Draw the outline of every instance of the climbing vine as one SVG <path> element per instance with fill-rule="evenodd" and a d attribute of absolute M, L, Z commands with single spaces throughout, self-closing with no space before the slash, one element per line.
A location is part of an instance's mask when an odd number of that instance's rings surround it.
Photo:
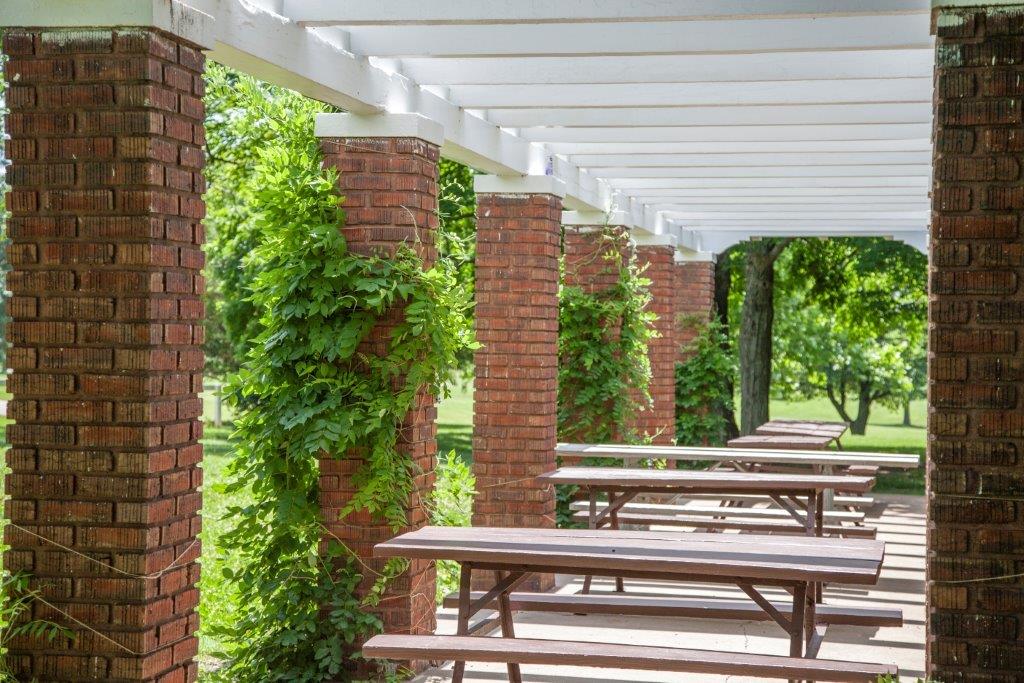
<path fill-rule="evenodd" d="M 335 170 L 323 168 L 320 148 L 313 131 L 314 107 L 281 115 L 256 87 L 245 106 L 258 108 L 273 133 L 259 153 L 251 172 L 258 242 L 247 258 L 260 264 L 250 289 L 259 331 L 229 389 L 236 412 L 235 452 L 223 491 L 247 502 L 227 510 L 234 527 L 221 538 L 224 550 L 241 558 L 225 575 L 237 591 L 235 620 L 212 634 L 225 644 L 227 664 L 218 674 L 224 680 L 247 682 L 344 680 L 352 669 L 353 643 L 382 627 L 372 610 L 391 580 L 407 566 L 402 560 L 390 562 L 381 573 L 370 573 L 338 539 L 320 547 L 326 531 L 318 497 L 319 460 L 326 455 L 341 458 L 358 451 L 363 461 L 353 480 L 357 490 L 341 513 L 368 512 L 397 530 L 406 525 L 406 510 L 418 471 L 398 443 L 400 429 L 419 391 L 442 395 L 459 353 L 473 344 L 467 317 L 470 303 L 445 260 L 427 270 L 411 244 L 385 258 L 353 254 L 338 229 L 344 220 Z M 393 325 L 382 355 L 363 352 L 362 345 L 384 317 Z"/>
<path fill-rule="evenodd" d="M 676 440 L 679 445 L 699 446 L 704 445 L 723 445 L 726 439 L 726 424 L 723 407 L 732 405 L 733 398 L 728 389 L 734 385 L 728 380 L 737 373 L 733 356 L 728 349 L 728 333 L 722 324 L 716 321 L 701 323 L 694 322 L 688 324 L 698 325 L 698 335 L 683 348 L 688 357 L 684 362 L 677 363 L 675 372 Z"/>
<path fill-rule="evenodd" d="M 615 282 L 604 290 L 592 292 L 578 286 L 564 284 L 565 261 L 563 257 L 563 283 L 559 294 L 558 389 L 558 432 L 560 440 L 602 442 L 630 437 L 631 423 L 638 410 L 650 403 L 649 387 L 651 370 L 648 354 L 648 343 L 656 334 L 654 327 L 656 315 L 647 309 L 651 301 L 650 284 L 629 248 L 622 243 L 628 236 L 606 228 L 600 236 L 601 246 L 593 258 L 601 260 L 608 271 L 617 275 Z"/>
<path fill-rule="evenodd" d="M 601 262 L 606 273 L 614 275 L 613 283 L 603 290 L 593 291 L 565 283 L 565 258 L 562 262 L 562 283 L 559 298 L 558 385 L 558 436 L 560 440 L 575 442 L 635 442 L 641 439 L 632 426 L 638 411 L 650 404 L 649 384 L 652 377 L 647 344 L 657 335 L 654 326 L 656 315 L 648 309 L 651 299 L 650 280 L 645 278 L 624 233 L 606 227 L 598 237 L 600 246 L 592 257 Z M 560 486 L 557 490 L 557 516 L 559 526 L 572 526 L 569 503 L 576 492 L 576 487 Z"/>

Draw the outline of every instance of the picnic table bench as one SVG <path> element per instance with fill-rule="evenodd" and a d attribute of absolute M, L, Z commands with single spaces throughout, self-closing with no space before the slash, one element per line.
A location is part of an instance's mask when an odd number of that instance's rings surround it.
<path fill-rule="evenodd" d="M 789 450 L 827 450 L 834 440 L 832 436 L 799 434 L 779 435 L 752 434 L 731 439 L 727 443 L 727 447 L 732 448 L 778 449 Z"/>
<path fill-rule="evenodd" d="M 462 682 L 466 661 L 505 662 L 510 681 L 521 683 L 520 664 L 553 664 L 813 680 L 874 682 L 879 676 L 897 673 L 892 665 L 815 659 L 830 621 L 817 617 L 816 586 L 823 581 L 873 586 L 877 581 L 884 556 L 884 543 L 858 539 L 690 534 L 681 536 L 670 532 L 607 531 L 572 529 L 534 529 L 426 527 L 376 545 L 374 553 L 377 557 L 460 561 L 461 567 L 456 636 L 379 634 L 363 646 L 363 655 L 372 658 L 455 660 L 453 683 Z M 754 606 L 789 633 L 789 656 L 764 655 L 646 646 L 554 640 L 517 639 L 514 633 L 512 591 L 534 573 L 554 572 L 659 580 L 737 585 L 753 602 Z M 477 611 L 497 605 L 502 638 L 470 637 L 470 619 Z M 493 587 L 475 595 L 470 587 L 474 571 L 493 573 Z M 768 601 L 760 590 L 765 586 L 783 587 L 789 594 L 788 604 Z M 601 598 L 592 602 L 608 612 L 616 607 Z M 575 610 L 595 596 L 575 596 Z"/>

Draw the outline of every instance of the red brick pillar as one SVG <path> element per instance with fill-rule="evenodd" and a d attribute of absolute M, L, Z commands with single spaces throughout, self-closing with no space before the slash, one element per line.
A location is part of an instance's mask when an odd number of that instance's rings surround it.
<path fill-rule="evenodd" d="M 638 260 L 641 266 L 647 266 L 644 274 L 651 282 L 650 288 L 652 296 L 650 308 L 657 316 L 655 326 L 658 336 L 649 342 L 649 352 L 651 368 L 650 394 L 652 403 L 650 408 L 642 411 L 637 417 L 636 424 L 639 434 L 650 436 L 654 444 L 673 444 L 675 439 L 675 364 L 678 356 L 677 339 L 674 244 L 663 244 L 642 244 L 636 247 Z"/>
<path fill-rule="evenodd" d="M 684 351 L 688 344 L 697 336 L 699 324 L 710 322 L 714 311 L 715 263 L 710 256 L 703 260 L 686 260 L 678 262 L 675 267 L 676 285 L 676 297 L 675 308 L 677 324 L 677 346 L 679 350 L 678 361 L 684 361 L 690 356 Z"/>
<path fill-rule="evenodd" d="M 476 316 L 477 339 L 483 346 L 475 355 L 474 466 L 478 492 L 474 505 L 473 526 L 550 527 L 555 526 L 555 500 L 553 487 L 540 485 L 532 478 L 555 467 L 557 377 L 558 289 L 563 184 L 549 176 L 514 179 L 478 175 L 476 183 L 477 201 Z"/>
<path fill-rule="evenodd" d="M 10 380 L 8 474 L 5 569 L 30 573 L 43 598 L 32 605 L 32 615 L 68 625 L 78 637 L 73 642 L 18 638 L 6 659 L 20 680 L 195 681 L 200 494 L 202 353 L 203 123 L 204 15 L 182 8 L 187 30 L 180 36 L 154 28 L 8 29 L 5 36 L 8 119 L 10 245 Z"/>
<path fill-rule="evenodd" d="M 391 254 L 402 243 L 417 249 L 427 268 L 436 260 L 434 237 L 438 223 L 436 210 L 439 149 L 444 134 L 440 125 L 416 114 L 399 114 L 365 117 L 342 114 L 319 115 L 316 125 L 325 156 L 325 164 L 339 169 L 339 191 L 345 198 L 346 223 L 341 229 L 351 249 L 359 253 Z M 326 457 L 321 460 L 320 496 L 325 523 L 332 537 L 339 538 L 371 568 L 379 571 L 385 562 L 372 558 L 372 546 L 396 535 L 386 523 L 365 513 L 351 514 L 342 521 L 339 514 L 356 490 L 351 478 L 363 463 L 360 453 L 351 453 L 342 458 Z M 381 613 L 387 633 L 431 634 L 435 626 L 435 572 L 433 562 L 413 560 L 408 571 L 394 581 L 382 603 Z M 408 509 L 409 525 L 406 531 L 424 526 L 429 520 L 424 502 L 433 488 L 437 452 L 435 398 L 423 392 L 407 418 L 398 444 L 422 474 L 417 477 L 415 492 Z M 368 353 L 386 353 L 390 332 L 403 312 L 396 310 L 393 318 L 381 321 L 362 350 Z M 364 584 L 371 585 L 375 577 L 367 573 Z"/>
<path fill-rule="evenodd" d="M 564 229 L 565 285 L 578 286 L 591 293 L 603 291 L 615 286 L 619 280 L 619 270 L 632 254 L 632 248 L 629 242 L 628 227 L 620 225 L 591 224 L 587 225 L 581 224 L 576 216 L 582 212 L 564 212 Z M 607 258 L 617 253 L 618 258 Z"/>
<path fill-rule="evenodd" d="M 938 681 L 1019 681 L 1024 667 L 1024 583 L 1019 574 L 1024 566 L 1024 307 L 1022 284 L 1024 280 L 1024 135 L 1024 4 L 1016 6 L 936 10 L 937 55 L 935 153 L 931 241 L 928 466 L 927 606 L 929 615 L 927 645 L 928 673 Z"/>

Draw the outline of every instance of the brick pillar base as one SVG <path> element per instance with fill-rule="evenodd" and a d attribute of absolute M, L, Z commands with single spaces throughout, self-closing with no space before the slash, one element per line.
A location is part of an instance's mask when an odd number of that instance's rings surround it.
<path fill-rule="evenodd" d="M 28 572 L 44 600 L 32 604 L 32 616 L 69 625 L 78 637 L 73 641 L 18 638 L 6 658 L 19 680 L 139 682 L 196 680 L 197 604 L 200 460 L 203 319 L 202 278 L 203 55 L 197 46 L 155 29 L 8 29 L 2 42 L 7 56 L 9 181 L 11 292 L 9 415 L 17 423 L 8 427 L 7 515 L 5 569 Z"/>
<path fill-rule="evenodd" d="M 562 198 L 555 194 L 513 194 L 483 193 L 478 184 L 477 207 L 476 318 L 477 339 L 483 346 L 476 353 L 473 454 L 478 493 L 474 502 L 473 526 L 555 527 L 555 499 L 553 487 L 537 484 L 535 476 L 555 469 L 557 373 L 558 291 Z M 551 577 L 545 577 L 532 588 L 544 590 L 553 584 Z"/>
<path fill-rule="evenodd" d="M 1017 576 L 1024 565 L 1024 363 L 1021 358 L 1024 318 L 1021 283 L 1024 278 L 1024 210 L 1022 108 L 1024 93 L 1024 10 L 1024 6 L 936 11 L 937 53 L 935 160 L 931 246 L 928 456 L 928 674 L 941 681 L 1020 682 L 1024 663 L 1024 581 Z"/>
<path fill-rule="evenodd" d="M 345 198 L 346 221 L 342 231 L 352 251 L 387 255 L 404 243 L 418 250 L 427 268 L 435 261 L 434 234 L 437 227 L 436 202 L 440 135 L 424 132 L 428 139 L 400 136 L 350 137 L 345 132 L 360 124 L 344 113 L 318 116 L 317 126 L 321 136 L 326 165 L 339 169 L 339 191 Z M 357 452 L 338 459 L 329 456 L 321 460 L 320 494 L 325 524 L 333 536 L 339 538 L 372 569 L 379 572 L 385 561 L 372 557 L 372 546 L 396 535 L 386 523 L 361 511 L 339 520 L 340 512 L 355 492 L 351 477 L 364 462 Z M 435 570 L 432 561 L 412 560 L 409 570 L 392 582 L 383 600 L 380 613 L 388 633 L 431 634 L 435 627 Z M 436 460 L 436 409 L 433 397 L 423 393 L 406 419 L 398 447 L 409 455 L 420 473 L 408 511 L 409 525 L 399 533 L 423 527 L 429 520 L 424 502 L 433 489 Z M 382 319 L 363 345 L 363 352 L 386 354 L 390 333 L 402 314 L 396 310 L 393 319 Z M 379 119 L 381 127 L 405 120 L 418 124 L 418 118 L 387 114 Z M 368 573 L 364 577 L 364 588 L 371 586 L 375 577 Z"/>
<path fill-rule="evenodd" d="M 649 353 L 652 375 L 649 389 L 652 401 L 651 407 L 640 412 L 636 419 L 636 428 L 640 435 L 646 435 L 655 444 L 673 444 L 675 439 L 675 364 L 678 356 L 677 341 L 674 247 L 670 245 L 642 245 L 637 247 L 637 257 L 641 266 L 647 266 L 644 274 L 651 282 L 652 301 L 649 309 L 657 315 L 655 326 L 658 336 L 649 342 Z"/>
<path fill-rule="evenodd" d="M 677 347 L 679 351 L 679 361 L 685 361 L 689 356 L 685 351 L 686 346 L 698 335 L 698 328 L 693 322 L 706 323 L 710 321 L 714 310 L 715 270 L 716 264 L 712 261 L 686 261 L 675 264 L 676 278 L 675 290 L 676 294 L 675 308 L 677 324 Z"/>

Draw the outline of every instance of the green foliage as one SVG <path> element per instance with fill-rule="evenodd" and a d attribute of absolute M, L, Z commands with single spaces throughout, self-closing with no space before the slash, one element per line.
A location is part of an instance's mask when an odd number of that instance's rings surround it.
<path fill-rule="evenodd" d="M 642 440 L 631 423 L 641 408 L 650 404 L 649 384 L 652 377 L 647 345 L 656 334 L 654 327 L 656 315 L 647 309 L 651 301 L 650 280 L 645 278 L 633 252 L 624 241 L 627 236 L 608 228 L 600 234 L 601 247 L 596 254 L 609 270 L 618 276 L 614 285 L 602 291 L 590 292 L 578 286 L 569 286 L 564 283 L 564 257 L 563 262 L 563 281 L 559 295 L 558 379 L 558 436 L 560 440 L 575 442 L 636 442 Z M 558 486 L 556 490 L 556 523 L 561 527 L 575 526 L 569 506 L 578 490 L 576 486 Z M 613 465 L 613 462 L 602 461 L 588 464 Z"/>
<path fill-rule="evenodd" d="M 728 390 L 736 373 L 735 359 L 729 348 L 728 335 L 722 324 L 717 320 L 700 326 L 698 335 L 684 349 L 689 356 L 685 362 L 678 363 L 675 370 L 676 440 L 679 445 L 723 445 L 726 439 L 726 425 L 724 408 L 732 406 L 733 397 Z"/>
<path fill-rule="evenodd" d="M 926 262 L 924 256 L 905 244 L 877 238 L 849 238 L 824 241 L 798 240 L 780 260 L 780 273 L 776 296 L 775 350 L 773 388 L 776 395 L 790 400 L 825 394 L 845 421 L 865 418 L 872 402 L 879 401 L 895 407 L 920 394 L 925 380 L 924 361 L 926 330 Z M 850 397 L 858 402 L 857 417 L 850 417 L 846 405 Z"/>
<path fill-rule="evenodd" d="M 475 479 L 470 465 L 459 457 L 455 451 L 451 451 L 445 456 L 439 457 L 436 469 L 436 481 L 430 505 L 430 520 L 432 525 L 466 527 L 471 526 L 473 499 L 475 495 Z M 459 564 L 451 561 L 438 561 L 437 566 L 437 600 L 439 604 L 446 595 L 457 590 L 459 581 Z"/>
<path fill-rule="evenodd" d="M 9 644 L 13 639 L 25 637 L 53 642 L 59 639 L 65 640 L 73 637 L 73 633 L 67 629 L 47 620 L 25 618 L 31 611 L 32 603 L 40 597 L 39 591 L 30 589 L 28 576 L 24 573 L 12 574 L 5 570 L 0 573 L 0 683 L 17 683 L 18 680 L 10 669 L 6 660 L 9 650 Z M 61 643 L 53 646 L 58 647 L 65 644 Z"/>
<path fill-rule="evenodd" d="M 365 570 L 341 541 L 330 542 L 325 557 L 317 549 L 326 532 L 318 497 L 319 458 L 359 454 L 364 461 L 352 480 L 357 489 L 341 515 L 365 510 L 397 531 L 407 523 L 405 512 L 417 472 L 410 457 L 397 447 L 401 426 L 420 391 L 443 396 L 458 354 L 473 344 L 467 317 L 469 302 L 445 259 L 427 271 L 412 245 L 402 246 L 388 258 L 351 253 L 339 230 L 344 218 L 334 170 L 324 168 L 312 121 L 321 107 L 284 105 L 247 77 L 234 81 L 239 104 L 267 133 L 239 192 L 251 193 L 251 253 L 240 261 L 254 276 L 249 286 L 256 334 L 242 367 L 229 383 L 229 395 L 236 412 L 236 449 L 222 492 L 247 501 L 227 510 L 234 527 L 222 536 L 224 550 L 239 556 L 241 569 L 225 568 L 225 577 L 238 587 L 235 621 L 212 634 L 224 642 L 228 663 L 218 676 L 229 681 L 320 681 L 345 679 L 351 662 L 351 643 L 381 628 L 370 609 L 380 600 L 388 582 L 408 565 L 394 560 L 372 578 L 373 588 L 362 599 L 356 594 Z M 367 352 L 364 344 L 384 318 L 394 324 L 379 354 Z"/>
<path fill-rule="evenodd" d="M 220 377 L 237 371 L 260 330 L 259 315 L 251 298 L 251 284 L 262 268 L 261 262 L 247 257 L 264 238 L 260 232 L 258 186 L 251 180 L 263 150 L 276 143 L 278 118 L 308 117 L 334 110 L 329 106 L 287 90 L 269 85 L 210 61 L 206 73 L 206 110 L 207 164 L 204 171 L 207 182 L 205 227 L 206 231 L 207 321 L 205 350 L 208 372 Z M 265 101 L 269 106 L 249 106 L 255 101 Z M 268 116 L 270 108 L 276 113 Z"/>
<path fill-rule="evenodd" d="M 650 281 L 644 277 L 634 255 L 624 256 L 621 242 L 625 236 L 606 229 L 599 256 L 618 277 L 614 285 L 602 291 L 589 292 L 578 286 L 561 285 L 559 296 L 558 382 L 558 435 L 560 440 L 599 442 L 636 438 L 631 433 L 631 423 L 638 410 L 650 403 L 649 387 L 651 370 L 648 354 L 648 343 L 656 334 L 654 327 L 656 315 L 646 309 L 651 302 Z"/>
<path fill-rule="evenodd" d="M 441 159 L 438 166 L 439 170 L 438 192 L 439 198 L 439 228 L 436 238 L 436 244 L 440 258 L 446 259 L 453 266 L 460 287 L 472 298 L 475 288 L 476 222 L 476 198 L 473 183 L 474 172 L 468 166 L 446 159 Z M 463 382 L 471 376 L 473 368 L 473 352 L 467 348 L 459 356 L 459 370 Z"/>

